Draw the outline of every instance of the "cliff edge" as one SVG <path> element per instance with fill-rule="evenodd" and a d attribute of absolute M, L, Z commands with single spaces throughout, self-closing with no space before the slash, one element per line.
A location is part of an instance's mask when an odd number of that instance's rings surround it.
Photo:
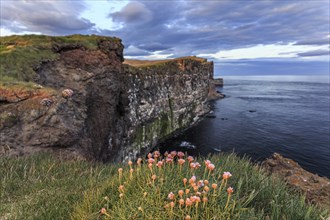
<path fill-rule="evenodd" d="M 111 37 L 74 35 L 65 37 L 54 37 L 35 35 L 1 37 L 0 55 L 1 59 L 0 106 L 0 153 L 8 155 L 23 154 L 35 151 L 49 149 L 61 149 L 77 151 L 81 152 L 88 156 L 106 161 L 119 161 L 132 159 L 150 150 L 159 141 L 197 121 L 198 115 L 208 112 L 207 101 L 213 75 L 213 63 L 201 58 L 189 57 L 160 61 L 128 61 L 124 64 L 123 51 L 124 47 L 119 38 Z"/>

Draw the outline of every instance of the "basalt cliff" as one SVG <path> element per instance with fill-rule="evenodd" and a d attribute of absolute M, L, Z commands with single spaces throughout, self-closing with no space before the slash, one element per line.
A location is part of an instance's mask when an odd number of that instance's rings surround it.
<path fill-rule="evenodd" d="M 20 36 L 2 37 L 0 51 L 1 61 L 0 108 L 0 146 L 1 154 L 20 154 L 47 149 L 67 149 L 80 152 L 93 158 L 105 161 L 122 161 L 135 158 L 140 155 L 146 153 L 160 141 L 172 134 L 191 125 L 198 120 L 198 116 L 205 114 L 209 110 L 207 104 L 208 94 L 214 92 L 211 81 L 213 77 L 213 63 L 201 58 L 193 57 L 188 57 L 159 61 L 124 61 L 123 52 L 124 47 L 118 38 L 76 35 L 64 37 L 34 36 Z"/>

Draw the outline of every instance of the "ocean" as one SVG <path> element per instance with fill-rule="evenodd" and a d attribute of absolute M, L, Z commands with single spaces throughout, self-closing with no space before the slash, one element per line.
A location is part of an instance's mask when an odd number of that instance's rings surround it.
<path fill-rule="evenodd" d="M 224 87 L 216 88 L 227 96 L 223 99 L 211 102 L 213 118 L 205 118 L 194 126 L 159 144 L 158 148 L 163 152 L 167 150 L 187 151 L 191 155 L 205 155 L 222 152 L 235 152 L 239 155 L 247 155 L 254 161 L 261 161 L 277 152 L 298 162 L 305 170 L 330 178 L 330 85 L 328 76 L 289 76 L 245 77 L 224 77 Z"/>

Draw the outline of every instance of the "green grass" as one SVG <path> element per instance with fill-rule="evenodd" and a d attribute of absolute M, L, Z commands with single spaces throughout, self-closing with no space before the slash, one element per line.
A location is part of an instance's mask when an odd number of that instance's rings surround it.
<path fill-rule="evenodd" d="M 276 179 L 266 176 L 262 170 L 247 159 L 238 157 L 233 154 L 223 154 L 210 157 L 216 168 L 211 172 L 205 171 L 204 158 L 197 159 L 202 167 L 196 170 L 190 170 L 186 157 L 184 165 L 180 167 L 177 163 L 163 165 L 161 170 L 153 164 L 152 171 L 148 168 L 146 161 L 140 166 L 136 164 L 132 165 L 133 171 L 131 176 L 129 165 L 120 164 L 116 165 L 93 163 L 80 160 L 64 159 L 59 156 L 54 157 L 48 154 L 38 154 L 29 157 L 13 158 L 0 158 L 0 169 L 1 190 L 0 199 L 0 219 L 183 219 L 188 215 L 193 219 L 319 219 L 326 218 L 328 213 L 306 203 L 304 197 L 291 190 L 282 182 Z M 190 206 L 178 206 L 179 199 L 178 190 L 190 189 L 190 195 L 183 195 L 183 199 L 195 195 L 194 190 L 189 183 L 184 185 L 183 178 L 190 179 L 194 174 L 198 180 L 208 180 L 210 189 L 207 194 L 201 194 L 199 198 L 208 197 L 208 203 L 201 203 Z M 222 173 L 229 170 L 233 176 L 226 181 L 223 181 Z M 226 191 L 229 186 L 233 187 L 234 191 L 229 199 Z M 172 191 L 175 195 L 175 200 L 168 199 L 168 195 Z M 117 170 L 120 166 L 124 169 L 120 176 Z M 99 214 L 102 208 L 106 209 L 106 215 Z M 211 183 L 217 183 L 216 192 L 212 187 Z M 197 190 L 202 193 L 205 187 L 201 187 Z M 175 207 L 165 207 L 170 205 L 172 200 Z M 124 186 L 124 190 L 118 190 L 120 185 Z M 156 176 L 155 181 L 151 179 L 152 175 Z"/>
<path fill-rule="evenodd" d="M 58 58 L 59 54 L 53 52 L 52 47 L 55 44 L 78 44 L 89 49 L 97 49 L 97 44 L 100 39 L 120 40 L 115 38 L 93 35 L 80 35 L 76 35 L 52 37 L 54 36 L 36 35 L 28 35 L 18 36 L 16 35 L 12 36 L 0 37 L 0 77 L 1 81 L 4 79 L 14 81 L 35 81 L 36 75 L 35 69 L 44 61 L 51 61 Z"/>

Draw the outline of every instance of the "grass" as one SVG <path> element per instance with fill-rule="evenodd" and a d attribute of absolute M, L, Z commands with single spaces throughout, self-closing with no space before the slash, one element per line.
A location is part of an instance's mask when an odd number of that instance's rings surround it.
<path fill-rule="evenodd" d="M 212 170 L 212 165 L 205 166 L 203 157 L 197 160 L 202 166 L 197 169 L 191 169 L 187 159 L 184 155 L 184 163 L 180 166 L 176 157 L 171 163 L 164 162 L 162 166 L 156 166 L 156 162 L 162 159 L 154 155 L 152 166 L 145 160 L 129 165 L 120 164 L 116 165 L 93 163 L 75 159 L 70 160 L 45 154 L 39 154 L 28 157 L 14 158 L 0 158 L 0 169 L 1 190 L 0 199 L 0 219 L 190 219 L 233 219 L 325 219 L 328 213 L 306 203 L 304 197 L 291 190 L 282 182 L 271 177 L 266 176 L 262 170 L 245 158 L 239 158 L 233 154 L 225 154 L 215 155 L 209 158 L 216 168 Z M 233 192 L 227 193 L 229 186 L 233 187 Z M 227 171 L 231 173 L 232 177 L 222 174 Z M 184 204 L 180 205 L 180 199 L 184 199 Z M 186 189 L 191 190 L 187 195 Z M 185 184 L 183 178 L 188 179 Z M 118 171 L 119 166 L 123 169 Z"/>
<path fill-rule="evenodd" d="M 78 44 L 89 49 L 97 49 L 97 44 L 100 39 L 120 40 L 115 38 L 92 35 L 77 35 L 65 36 L 59 36 L 57 37 L 41 35 L 28 35 L 18 36 L 16 35 L 12 36 L 0 37 L 0 58 L 1 62 L 0 69 L 0 77 L 2 81 L 4 79 L 14 81 L 25 81 L 23 82 L 35 81 L 36 75 L 35 69 L 44 61 L 51 61 L 57 59 L 59 55 L 52 50 L 52 46 L 55 44 Z"/>

